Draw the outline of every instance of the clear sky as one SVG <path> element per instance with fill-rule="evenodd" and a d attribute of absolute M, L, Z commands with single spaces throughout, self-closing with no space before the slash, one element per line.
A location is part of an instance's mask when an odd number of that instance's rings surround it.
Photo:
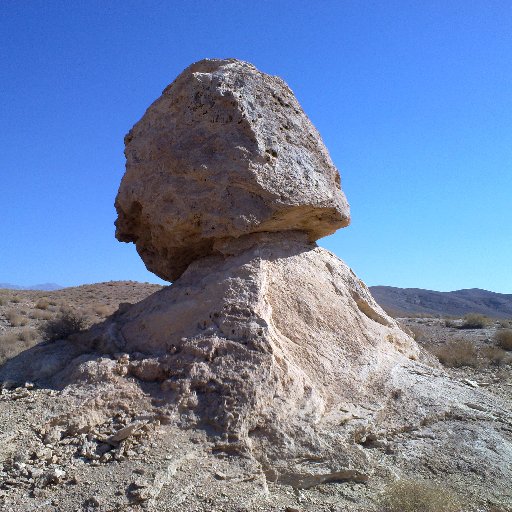
<path fill-rule="evenodd" d="M 121 244 L 114 239 L 114 198 L 124 170 L 123 136 L 165 88 L 188 64 L 206 57 L 234 57 L 252 62 L 264 72 L 283 76 L 320 132 L 342 176 L 342 185 L 352 207 L 352 225 L 319 242 L 345 260 L 366 283 L 443 290 L 478 287 L 512 294 L 512 1 L 464 0 L 211 1 L 87 0 L 0 0 L 1 145 L 0 162 L 0 281 L 26 285 L 49 281 L 67 285 L 122 279 L 159 282 L 143 265 L 132 244 Z"/>

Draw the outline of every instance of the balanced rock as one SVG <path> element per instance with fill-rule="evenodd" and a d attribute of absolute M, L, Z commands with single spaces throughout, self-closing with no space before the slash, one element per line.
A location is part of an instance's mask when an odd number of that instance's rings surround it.
<path fill-rule="evenodd" d="M 282 79 L 260 72 L 251 64 L 233 59 L 219 60 L 206 59 L 191 65 L 176 79 L 150 107 L 125 138 L 126 170 L 115 203 L 117 211 L 116 237 L 121 241 L 134 243 L 147 268 L 162 278 L 173 281 L 178 278 L 192 261 L 212 253 L 217 240 L 237 237 L 255 232 L 304 231 L 312 242 L 349 224 L 349 207 L 340 186 L 340 177 L 319 134 L 303 111 L 291 90 Z"/>
<path fill-rule="evenodd" d="M 134 305 L 124 304 L 115 314 L 85 332 L 28 350 L 0 367 L 0 383 L 29 382 L 62 390 L 49 405 L 47 393 L 39 401 L 39 415 L 21 414 L 5 400 L 0 408 L 0 431 L 15 418 L 32 424 L 6 440 L 17 439 L 13 454 L 31 437 L 34 424 L 44 425 L 45 439 L 54 440 L 56 449 L 78 445 L 93 449 L 95 425 L 111 425 L 114 418 L 131 417 L 107 437 L 101 436 L 103 449 L 128 442 L 152 420 L 160 426 L 144 465 L 158 464 L 152 478 L 134 481 L 124 495 L 163 510 L 196 511 L 203 496 L 221 496 L 208 510 L 250 510 L 273 509 L 280 486 L 267 487 L 268 481 L 305 489 L 331 482 L 364 482 L 374 497 L 368 507 L 355 500 L 346 511 L 374 510 L 382 486 L 398 475 L 436 477 L 466 496 L 470 504 L 505 506 L 512 502 L 511 402 L 452 378 L 378 306 L 363 282 L 337 256 L 317 246 L 314 240 L 348 223 L 348 207 L 339 186 L 338 175 L 318 135 L 283 82 L 263 74 L 247 63 L 228 61 L 203 61 L 185 70 L 127 136 L 127 170 L 117 198 L 117 237 L 133 241 L 149 269 L 175 282 Z M 95 466 L 92 478 L 106 481 L 102 497 L 109 500 L 135 466 L 116 458 L 116 465 L 100 473 Z M 57 500 L 60 509 L 71 512 L 80 508 L 75 494 L 64 486 Z M 326 501 L 334 491 L 324 489 L 311 503 L 314 509 L 334 509 Z M 243 453 L 245 457 L 235 457 L 217 458 L 218 452 Z M 34 509 L 33 498 L 27 493 L 23 510 Z M 108 510 L 132 508 L 127 504 L 109 503 Z M 223 497 L 232 483 L 232 508 Z M 75 434 L 85 437 L 72 443 L 59 441 Z M 206 444 L 198 447 L 191 439 L 200 433 Z M 330 503 L 334 505 L 347 490 L 340 490 Z M 290 503 L 289 492 L 279 509 Z M 176 468 L 188 461 L 182 475 Z M 251 505 L 246 500 L 248 488 L 252 492 Z M 239 468 L 252 467 L 247 477 Z"/>

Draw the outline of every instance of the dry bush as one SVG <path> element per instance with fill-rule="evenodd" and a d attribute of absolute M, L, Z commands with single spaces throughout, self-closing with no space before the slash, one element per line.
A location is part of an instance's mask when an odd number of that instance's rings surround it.
<path fill-rule="evenodd" d="M 23 329 L 22 331 L 18 332 L 18 339 L 21 341 L 29 342 L 35 340 L 38 336 L 37 331 L 33 329 Z"/>
<path fill-rule="evenodd" d="M 106 317 L 113 313 L 113 308 L 110 306 L 101 304 L 99 305 L 95 305 L 92 307 L 92 311 L 97 315 L 101 317 Z"/>
<path fill-rule="evenodd" d="M 450 367 L 461 367 L 463 366 L 478 367 L 478 357 L 476 347 L 470 342 L 463 339 L 454 339 L 445 344 L 428 348 L 439 360 L 444 365 Z"/>
<path fill-rule="evenodd" d="M 482 329 L 488 327 L 493 322 L 489 318 L 484 315 L 475 313 L 470 313 L 465 315 L 463 324 L 459 328 L 466 329 Z"/>
<path fill-rule="evenodd" d="M 487 360 L 488 364 L 490 364 L 498 366 L 510 364 L 512 363 L 512 356 L 507 353 L 506 351 L 499 347 L 492 346 L 480 349 L 480 354 L 484 360 Z"/>
<path fill-rule="evenodd" d="M 444 323 L 445 327 L 450 328 L 457 328 L 458 326 L 457 322 L 453 319 L 448 319 L 450 318 L 446 319 L 445 319 Z"/>
<path fill-rule="evenodd" d="M 0 296 L 0 306 L 6 305 L 8 303 L 8 299 L 6 297 Z"/>
<path fill-rule="evenodd" d="M 385 490 L 380 501 L 382 511 L 387 512 L 462 512 L 463 508 L 457 496 L 447 489 L 435 483 L 426 481 L 406 480 L 399 480 L 388 485 Z"/>
<path fill-rule="evenodd" d="M 4 364 L 8 360 L 14 357 L 34 344 L 30 341 L 20 340 L 19 335 L 15 333 L 11 333 L 0 336 L 0 365 Z"/>
<path fill-rule="evenodd" d="M 5 315 L 10 324 L 14 327 L 23 326 L 27 324 L 28 323 L 28 319 L 22 316 L 17 312 L 13 310 L 9 310 Z"/>
<path fill-rule="evenodd" d="M 407 328 L 409 332 L 409 333 L 416 341 L 423 342 L 428 341 L 425 332 L 421 327 L 409 325 Z"/>
<path fill-rule="evenodd" d="M 50 342 L 68 338 L 72 334 L 82 331 L 86 326 L 86 319 L 81 315 L 72 311 L 68 311 L 63 313 L 55 319 L 49 321 L 40 328 L 40 330 L 43 340 Z"/>
<path fill-rule="evenodd" d="M 19 303 L 21 302 L 21 298 L 17 296 L 14 296 L 10 298 L 10 301 L 13 303 Z"/>
<path fill-rule="evenodd" d="M 48 309 L 49 305 L 50 305 L 48 300 L 45 298 L 41 298 L 43 299 L 39 299 L 36 303 L 35 306 L 37 309 L 44 310 Z"/>
<path fill-rule="evenodd" d="M 32 319 L 41 320 L 47 320 L 52 319 L 53 315 L 50 311 L 34 310 L 29 313 L 29 317 Z"/>
<path fill-rule="evenodd" d="M 508 329 L 503 329 L 505 330 L 500 330 L 495 333 L 494 338 L 498 346 L 507 351 L 512 351 L 512 330 Z"/>
<path fill-rule="evenodd" d="M 503 328 L 507 329 L 512 328 L 512 321 L 508 320 L 500 320 L 499 322 L 498 320 L 498 325 L 502 328 Z"/>

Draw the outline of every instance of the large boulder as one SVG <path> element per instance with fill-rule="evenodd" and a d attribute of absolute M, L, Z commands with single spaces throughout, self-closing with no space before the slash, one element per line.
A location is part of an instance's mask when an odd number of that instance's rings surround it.
<path fill-rule="evenodd" d="M 249 233 L 299 230 L 307 233 L 312 242 L 349 224 L 349 206 L 340 187 L 340 177 L 318 132 L 303 111 L 293 93 L 282 79 L 260 72 L 251 64 L 234 59 L 218 60 L 206 59 L 187 67 L 149 108 L 125 138 L 126 170 L 115 203 L 118 214 L 116 236 L 121 241 L 135 243 L 139 254 L 149 270 L 166 280 L 175 281 L 191 262 L 212 252 L 215 241 L 226 238 L 236 238 Z"/>

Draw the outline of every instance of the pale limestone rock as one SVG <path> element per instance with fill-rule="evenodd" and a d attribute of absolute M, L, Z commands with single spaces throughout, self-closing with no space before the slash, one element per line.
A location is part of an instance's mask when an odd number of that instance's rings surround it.
<path fill-rule="evenodd" d="M 292 92 L 282 79 L 259 72 L 252 64 L 233 59 L 207 60 L 190 65 L 150 107 L 125 138 L 126 170 L 116 200 L 116 237 L 123 242 L 134 242 L 141 257 L 149 270 L 166 280 L 176 280 L 193 260 L 211 253 L 216 240 L 237 237 L 250 233 L 300 230 L 307 233 L 311 242 L 349 224 L 349 207 L 340 186 L 340 177 L 319 134 L 303 111 Z"/>
<path fill-rule="evenodd" d="M 124 339 L 123 351 L 145 353 L 147 364 L 137 361 L 130 373 L 143 381 L 161 381 L 161 388 L 178 410 L 189 415 L 191 423 L 206 424 L 248 443 L 250 431 L 257 427 L 266 432 L 289 431 L 299 421 L 315 424 L 333 412 L 340 402 L 366 401 L 369 388 L 384 392 L 391 367 L 404 359 L 418 359 L 422 354 L 419 348 L 375 302 L 366 287 L 343 262 L 331 253 L 309 242 L 307 234 L 301 232 L 259 233 L 215 243 L 215 253 L 193 262 L 179 280 L 96 328 L 85 336 L 101 352 L 119 350 L 118 339 Z"/>

